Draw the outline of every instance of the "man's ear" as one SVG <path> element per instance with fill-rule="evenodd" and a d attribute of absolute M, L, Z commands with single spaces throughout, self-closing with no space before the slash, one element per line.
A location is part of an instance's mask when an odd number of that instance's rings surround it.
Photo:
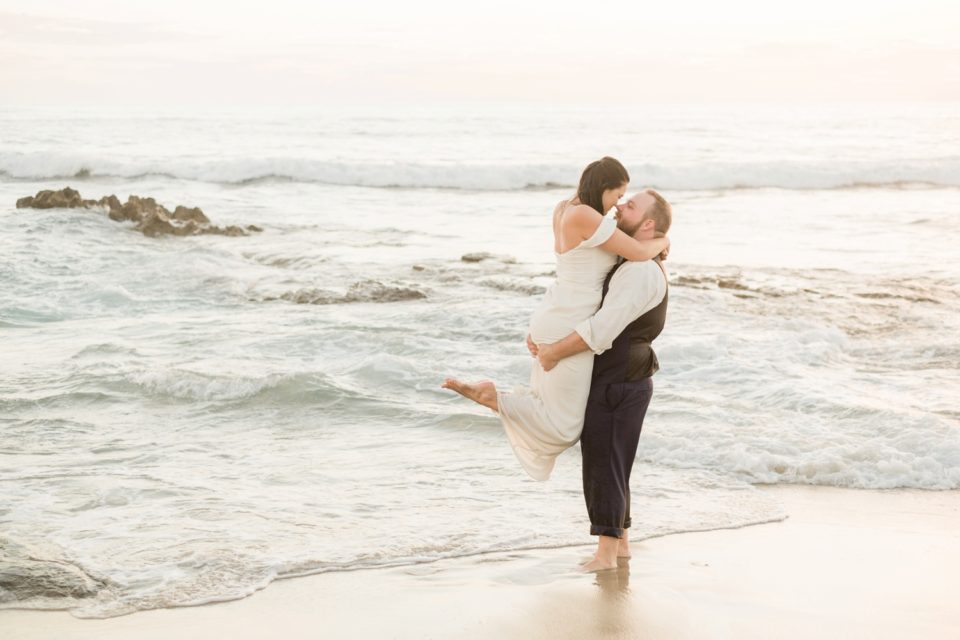
<path fill-rule="evenodd" d="M 644 230 L 655 229 L 656 221 L 651 218 L 647 218 L 641 221 L 641 228 Z"/>

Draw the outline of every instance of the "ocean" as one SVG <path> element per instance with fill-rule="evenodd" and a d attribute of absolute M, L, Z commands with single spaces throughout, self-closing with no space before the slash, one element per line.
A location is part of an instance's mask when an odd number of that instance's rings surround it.
<path fill-rule="evenodd" d="M 941 490 L 960 488 L 960 109 L 956 105 L 788 107 L 418 108 L 384 105 L 359 109 L 88 110 L 0 108 L 0 607 L 63 608 L 83 618 L 241 598 L 281 577 L 415 563 L 490 552 L 590 544 L 577 446 L 562 455 L 549 483 L 526 478 L 492 413 L 440 388 L 445 376 L 493 380 L 506 389 L 526 382 L 532 362 L 524 347 L 527 321 L 554 273 L 550 217 L 554 203 L 570 195 L 585 164 L 606 154 L 619 158 L 632 174 L 631 190 L 655 186 L 674 204 L 668 325 L 656 345 L 661 364 L 633 475 L 633 539 L 775 521 L 788 515 L 755 485 L 774 483 Z M 148 195 L 167 206 L 200 206 L 216 225 L 259 225 L 264 231 L 246 236 L 145 237 L 97 209 L 16 209 L 16 199 L 69 185 L 86 197 Z"/>

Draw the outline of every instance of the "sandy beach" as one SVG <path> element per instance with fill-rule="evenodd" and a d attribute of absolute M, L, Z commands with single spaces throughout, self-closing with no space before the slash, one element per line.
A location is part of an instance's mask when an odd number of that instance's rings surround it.
<path fill-rule="evenodd" d="M 782 522 L 730 530 L 673 535 L 634 543 L 634 557 L 618 570 L 595 575 L 578 574 L 575 567 L 591 553 L 589 547 L 492 554 L 404 567 L 326 574 L 278 581 L 245 600 L 196 607 L 148 611 L 104 620 L 81 620 L 64 612 L 0 611 L 0 629 L 7 640 L 69 639 L 264 638 L 650 638 L 905 638 L 944 639 L 960 637 L 960 613 L 953 596 L 960 567 L 960 491 L 863 491 L 817 487 L 771 486 L 763 489 L 782 502 L 790 517 Z"/>

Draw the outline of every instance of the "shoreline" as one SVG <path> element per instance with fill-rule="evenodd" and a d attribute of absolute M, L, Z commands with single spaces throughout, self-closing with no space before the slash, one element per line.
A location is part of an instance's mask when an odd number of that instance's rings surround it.
<path fill-rule="evenodd" d="M 77 619 L 65 611 L 0 610 L 0 630 L 7 640 L 145 638 L 288 638 L 583 638 L 781 638 L 836 637 L 947 639 L 960 636 L 960 613 L 952 596 L 952 577 L 960 573 L 960 491 L 863 490 L 795 485 L 758 485 L 781 503 L 790 517 L 783 521 L 714 531 L 671 534 L 632 543 L 633 558 L 617 570 L 595 574 L 579 574 L 576 566 L 591 555 L 592 546 L 491 553 L 406 566 L 331 572 L 278 580 L 245 599 L 182 608 L 150 610 L 107 619 Z"/>

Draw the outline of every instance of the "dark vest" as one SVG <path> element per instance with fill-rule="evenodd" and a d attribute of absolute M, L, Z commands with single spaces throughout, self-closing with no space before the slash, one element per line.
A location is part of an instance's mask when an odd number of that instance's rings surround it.
<path fill-rule="evenodd" d="M 637 380 L 649 377 L 659 370 L 659 363 L 651 343 L 660 335 L 665 323 L 669 291 L 667 291 L 661 303 L 629 324 L 614 341 L 610 349 L 595 357 L 592 378 L 592 385 L 618 383 Z M 620 261 L 608 274 L 603 285 L 603 300 L 607 295 L 611 278 L 624 262 Z"/>

